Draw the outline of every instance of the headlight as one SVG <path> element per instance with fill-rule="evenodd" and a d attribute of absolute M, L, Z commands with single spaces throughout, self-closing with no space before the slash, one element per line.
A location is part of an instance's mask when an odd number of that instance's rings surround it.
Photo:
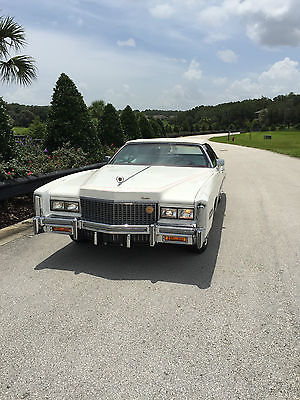
<path fill-rule="evenodd" d="M 78 212 L 79 210 L 79 203 L 77 202 L 65 202 L 65 210 L 67 211 L 74 212 Z"/>
<path fill-rule="evenodd" d="M 79 202 L 73 201 L 52 200 L 51 200 L 50 205 L 50 209 L 53 211 L 58 211 L 75 212 L 79 212 Z"/>
<path fill-rule="evenodd" d="M 53 200 L 52 202 L 51 200 L 51 210 L 58 210 L 63 211 L 64 209 L 64 202 L 62 201 Z"/>
<path fill-rule="evenodd" d="M 161 212 L 161 218 L 177 218 L 177 209 L 175 208 L 161 208 L 160 214 Z"/>
<path fill-rule="evenodd" d="M 194 219 L 194 209 L 192 208 L 176 208 L 162 207 L 160 210 L 160 214 L 161 218 L 179 219 L 192 220 Z"/>
<path fill-rule="evenodd" d="M 186 209 L 178 209 L 178 218 L 181 219 L 190 219 L 190 220 L 194 219 L 194 209 L 188 208 Z"/>

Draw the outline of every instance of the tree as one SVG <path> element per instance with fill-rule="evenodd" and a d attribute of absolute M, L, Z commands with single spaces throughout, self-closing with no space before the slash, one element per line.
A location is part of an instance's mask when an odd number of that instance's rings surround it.
<path fill-rule="evenodd" d="M 6 162 L 9 159 L 13 156 L 14 140 L 12 129 L 10 127 L 8 122 L 9 118 L 6 112 L 6 104 L 2 99 L 0 96 L 0 157 L 1 155 Z"/>
<path fill-rule="evenodd" d="M 36 71 L 35 62 L 32 57 L 25 55 L 16 55 L 11 58 L 10 51 L 17 52 L 26 44 L 24 28 L 16 22 L 13 17 L 9 17 L 0 16 L 0 80 L 3 82 L 10 83 L 15 82 L 22 85 L 29 85 L 36 77 Z"/>
<path fill-rule="evenodd" d="M 105 106 L 103 116 L 101 120 L 99 132 L 101 141 L 104 145 L 120 147 L 124 144 L 125 140 L 124 134 L 121 125 L 120 119 L 118 114 L 116 110 L 112 104 L 109 103 Z"/>
<path fill-rule="evenodd" d="M 140 113 L 139 119 L 138 121 L 141 134 L 142 138 L 153 138 L 155 135 L 152 127 L 149 121 L 143 113 Z"/>
<path fill-rule="evenodd" d="M 94 100 L 88 108 L 89 114 L 94 125 L 97 131 L 99 128 L 100 121 L 103 115 L 105 106 L 105 102 L 102 100 Z"/>
<path fill-rule="evenodd" d="M 32 138 L 40 139 L 44 139 L 44 138 L 46 134 L 46 123 L 42 122 L 41 121 L 39 116 L 36 116 L 32 122 L 29 126 L 29 133 Z"/>
<path fill-rule="evenodd" d="M 137 139 L 141 137 L 141 135 L 137 121 L 137 120 L 134 113 L 129 105 L 128 104 L 122 112 L 120 117 L 122 126 L 125 136 L 128 140 L 135 139 Z"/>
<path fill-rule="evenodd" d="M 74 83 L 66 74 L 62 73 L 56 83 L 53 94 L 47 124 L 47 132 L 45 144 L 49 152 L 55 150 L 69 141 L 73 147 L 80 147 L 92 157 L 96 157 L 100 150 L 100 144 L 96 130 L 90 118 L 87 107 L 82 96 Z"/>
<path fill-rule="evenodd" d="M 94 118 L 100 120 L 103 115 L 104 112 L 105 104 L 104 100 L 94 100 L 88 108 L 91 118 Z"/>

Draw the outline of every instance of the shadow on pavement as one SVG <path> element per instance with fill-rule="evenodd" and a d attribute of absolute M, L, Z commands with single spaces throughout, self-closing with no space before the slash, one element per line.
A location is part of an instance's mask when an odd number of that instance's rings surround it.
<path fill-rule="evenodd" d="M 202 254 L 193 253 L 189 247 L 174 245 L 158 245 L 153 248 L 145 246 L 139 246 L 129 249 L 116 246 L 95 246 L 89 243 L 79 245 L 73 242 L 58 251 L 36 266 L 34 270 L 51 269 L 73 271 L 77 274 L 84 273 L 112 280 L 150 280 L 153 284 L 159 281 L 195 285 L 202 289 L 206 289 L 210 287 L 217 259 L 223 226 L 223 222 L 226 206 L 226 196 L 224 193 L 215 214 L 213 226 L 210 233 L 209 244 L 206 251 Z"/>

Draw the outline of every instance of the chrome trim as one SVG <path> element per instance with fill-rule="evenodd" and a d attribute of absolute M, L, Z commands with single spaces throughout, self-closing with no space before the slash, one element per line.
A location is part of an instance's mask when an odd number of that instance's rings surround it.
<path fill-rule="evenodd" d="M 82 229 L 85 229 L 99 232 L 103 233 L 120 234 L 149 234 L 150 229 L 148 225 L 111 225 L 91 222 L 82 220 Z"/>
<path fill-rule="evenodd" d="M 154 247 L 155 243 L 155 225 L 150 225 L 150 246 L 153 247 Z"/>
<path fill-rule="evenodd" d="M 127 249 L 131 247 L 131 235 L 138 234 L 145 234 L 149 235 L 149 244 L 152 248 L 157 243 L 165 243 L 164 238 L 165 235 L 174 235 L 183 237 L 187 237 L 187 242 L 168 242 L 166 243 L 186 244 L 190 245 L 197 244 L 201 247 L 205 238 L 205 228 L 196 228 L 195 224 L 188 226 L 178 226 L 154 224 L 150 225 L 110 225 L 91 222 L 70 217 L 60 218 L 51 215 L 47 217 L 36 217 L 33 219 L 34 225 L 34 233 L 36 234 L 41 233 L 42 227 L 46 232 L 51 232 L 54 226 L 61 227 L 70 227 L 75 240 L 78 239 L 78 234 L 81 229 L 88 230 L 93 232 L 93 241 L 96 246 L 98 243 L 98 233 L 117 234 L 122 234 L 127 235 L 126 240 Z M 54 233 L 70 234 L 66 232 L 56 232 Z"/>
<path fill-rule="evenodd" d="M 163 226 L 159 226 L 158 224 L 158 232 L 156 233 L 163 234 L 176 234 L 191 235 L 195 233 L 195 228 L 181 227 L 183 228 L 172 226 L 165 227 Z"/>
<path fill-rule="evenodd" d="M 37 216 L 33 218 L 34 229 L 34 233 L 35 235 L 39 234 L 40 222 L 40 217 Z"/>
<path fill-rule="evenodd" d="M 94 233 L 93 241 L 95 246 L 97 246 L 98 242 L 98 234 L 99 233 L 95 232 Z"/>
<path fill-rule="evenodd" d="M 127 248 L 130 248 L 131 244 L 131 238 L 130 234 L 127 234 L 126 243 Z"/>
<path fill-rule="evenodd" d="M 41 213 L 41 197 L 38 195 L 34 195 L 34 202 L 35 216 L 39 216 L 43 215 Z"/>
<path fill-rule="evenodd" d="M 77 223 L 78 221 L 76 217 L 73 222 L 73 236 L 74 240 L 77 240 L 78 238 L 78 223 Z"/>

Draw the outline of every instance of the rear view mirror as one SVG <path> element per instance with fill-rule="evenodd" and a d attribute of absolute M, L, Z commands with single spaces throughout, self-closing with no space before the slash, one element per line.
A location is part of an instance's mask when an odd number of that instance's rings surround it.
<path fill-rule="evenodd" d="M 112 156 L 106 155 L 104 159 L 106 163 L 107 162 L 108 163 L 110 161 L 111 157 Z"/>

